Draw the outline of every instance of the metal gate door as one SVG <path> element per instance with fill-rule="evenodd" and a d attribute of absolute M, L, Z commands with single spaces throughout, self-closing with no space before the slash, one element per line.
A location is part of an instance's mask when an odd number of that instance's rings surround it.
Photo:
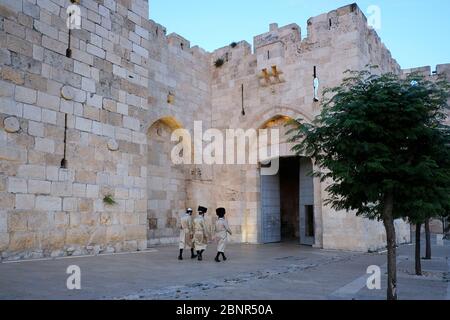
<path fill-rule="evenodd" d="M 262 174 L 261 179 L 261 195 L 262 217 L 262 243 L 273 243 L 281 241 L 281 221 L 280 210 L 281 212 L 280 203 L 280 186 L 279 175 L 267 176 Z"/>
<path fill-rule="evenodd" d="M 304 245 L 313 245 L 315 241 L 314 209 L 314 186 L 313 177 L 310 175 L 313 169 L 311 160 L 306 158 L 300 158 L 300 189 L 299 201 L 300 209 L 299 207 L 300 220 L 299 218 L 300 226 L 300 243 Z"/>

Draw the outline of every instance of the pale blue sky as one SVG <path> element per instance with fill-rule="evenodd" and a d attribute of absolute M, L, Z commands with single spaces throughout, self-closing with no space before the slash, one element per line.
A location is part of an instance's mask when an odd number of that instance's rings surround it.
<path fill-rule="evenodd" d="M 150 10 L 150 18 L 167 27 L 168 33 L 175 32 L 187 38 L 193 45 L 197 45 L 209 51 L 225 46 L 234 41 L 245 40 L 252 44 L 253 36 L 266 32 L 270 23 L 277 22 L 280 26 L 292 23 L 298 23 L 302 28 L 302 36 L 306 37 L 306 22 L 308 18 L 327 12 L 352 2 L 351 0 L 200 0 L 149 0 Z M 381 30 L 378 31 L 383 41 L 403 68 L 430 65 L 434 71 L 435 64 L 450 63 L 450 0 L 362 0 L 357 2 L 361 9 L 367 14 L 367 10 L 370 5 L 377 5 L 381 10 Z"/>

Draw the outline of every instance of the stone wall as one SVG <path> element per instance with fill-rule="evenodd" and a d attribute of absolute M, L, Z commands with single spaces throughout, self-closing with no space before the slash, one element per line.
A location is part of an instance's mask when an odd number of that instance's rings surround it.
<path fill-rule="evenodd" d="M 362 69 L 367 64 L 378 64 L 381 72 L 400 72 L 400 68 L 374 31 L 369 29 L 364 16 L 357 6 L 350 5 L 310 19 L 306 37 L 302 38 L 302 30 L 295 24 L 280 27 L 273 23 L 268 32 L 255 37 L 253 47 L 244 41 L 208 53 L 177 34 L 166 35 L 166 28 L 148 18 L 148 0 L 76 0 L 81 10 L 81 29 L 72 31 L 69 38 L 66 9 L 72 4 L 70 0 L 0 0 L 0 250 L 2 259 L 16 259 L 143 250 L 149 245 L 177 242 L 179 217 L 186 207 L 206 206 L 211 209 L 207 217 L 211 224 L 215 221 L 213 207 L 226 206 L 235 242 L 259 243 L 261 222 L 259 165 L 173 165 L 169 158 L 174 143 L 169 140 L 174 130 L 183 128 L 193 131 L 195 121 L 202 121 L 202 129 L 255 128 L 277 127 L 286 133 L 285 122 L 291 118 L 300 118 L 310 122 L 320 111 L 320 103 L 314 101 L 313 74 L 315 69 L 320 82 L 320 95 L 323 88 L 339 84 L 346 69 Z M 384 243 L 382 226 L 347 213 L 337 213 L 323 205 L 325 185 L 315 179 L 316 247 L 361 250 L 377 249 Z M 281 149 L 282 156 L 293 155 L 283 134 Z M 117 203 L 110 206 L 103 201 L 107 195 Z M 409 238 L 402 230 L 399 240 L 406 242 Z M 225 64 L 217 68 L 214 64 L 220 57 Z M 448 64 L 437 68 L 447 73 Z M 61 167 L 65 152 L 67 167 Z M 399 231 L 405 224 L 399 222 Z"/>
<path fill-rule="evenodd" d="M 400 73 L 400 67 L 380 40 L 377 34 L 367 26 L 367 19 L 357 6 L 351 5 L 308 19 L 307 36 L 302 39 L 300 27 L 295 24 L 280 27 L 276 24 L 270 25 L 269 32 L 255 37 L 253 54 L 249 44 L 245 42 L 219 49 L 212 54 L 212 62 L 221 57 L 225 62 L 223 67 L 213 68 L 212 91 L 213 126 L 222 129 L 231 128 L 258 129 L 266 126 L 270 120 L 278 118 L 301 118 L 305 121 L 311 121 L 320 111 L 320 103 L 314 101 L 313 77 L 314 69 L 320 81 L 319 96 L 323 88 L 339 85 L 346 70 L 360 70 L 368 64 L 379 66 L 379 72 L 391 72 Z M 384 229 L 382 224 L 355 217 L 352 213 L 338 213 L 324 205 L 321 201 L 326 198 L 325 186 L 315 180 L 316 246 L 331 249 L 374 250 L 384 245 Z M 214 180 L 220 189 L 233 187 L 236 192 L 220 200 L 222 204 L 231 208 L 229 220 L 237 233 L 233 239 L 237 241 L 260 242 L 258 235 L 261 225 L 259 166 L 242 166 L 237 168 L 221 168 L 219 172 L 227 172 L 216 176 Z M 398 221 L 400 243 L 409 241 L 409 231 L 405 233 L 404 222 Z M 285 137 L 281 152 L 283 156 L 293 155 Z M 243 97 L 246 116 L 241 115 L 242 99 L 242 85 L 244 90 Z M 242 184 L 242 172 L 245 172 L 245 185 Z M 266 78 L 264 69 L 270 74 Z M 271 67 L 276 66 L 276 73 Z"/>
<path fill-rule="evenodd" d="M 10 259 L 147 249 L 147 136 L 143 129 L 148 112 L 149 56 L 150 24 L 148 20 L 148 2 L 143 0 L 81 0 L 82 29 L 72 31 L 70 39 L 71 57 L 66 56 L 69 40 L 66 9 L 72 3 L 68 0 L 1 0 L 0 5 L 1 23 L 0 27 L 1 61 L 0 136 L 0 197 L 1 201 L 0 222 L 0 249 L 3 258 Z M 64 155 L 65 115 L 67 115 L 67 168 L 60 168 Z M 19 130 L 4 130 L 4 123 L 19 121 Z M 110 206 L 102 202 L 106 195 L 111 195 L 118 204 Z"/>

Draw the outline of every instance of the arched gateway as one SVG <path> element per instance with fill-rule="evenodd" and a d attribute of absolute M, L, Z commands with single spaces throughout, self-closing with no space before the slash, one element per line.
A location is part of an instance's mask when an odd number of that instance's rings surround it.
<path fill-rule="evenodd" d="M 295 117 L 310 122 L 310 118 L 295 112 L 289 112 L 289 115 L 281 114 L 276 114 L 263 122 L 259 129 L 278 129 L 280 138 L 279 157 L 272 158 L 271 166 L 279 166 L 277 173 L 272 175 L 266 175 L 262 169 L 266 165 L 266 161 L 258 167 L 259 183 L 258 219 L 258 242 L 263 243 L 283 242 L 288 241 L 297 242 L 304 245 L 314 245 L 321 246 L 321 191 L 320 180 L 311 176 L 313 169 L 312 159 L 296 155 L 292 150 L 293 144 L 289 142 L 287 132 L 290 128 L 287 124 Z"/>

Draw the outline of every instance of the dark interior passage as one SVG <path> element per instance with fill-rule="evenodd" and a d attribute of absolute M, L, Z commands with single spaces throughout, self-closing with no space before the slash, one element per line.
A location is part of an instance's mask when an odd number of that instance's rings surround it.
<path fill-rule="evenodd" d="M 300 158 L 298 157 L 280 158 L 280 170 L 279 174 L 280 180 L 280 189 L 281 233 L 281 241 L 298 241 L 300 236 L 299 223 L 299 192 Z"/>

